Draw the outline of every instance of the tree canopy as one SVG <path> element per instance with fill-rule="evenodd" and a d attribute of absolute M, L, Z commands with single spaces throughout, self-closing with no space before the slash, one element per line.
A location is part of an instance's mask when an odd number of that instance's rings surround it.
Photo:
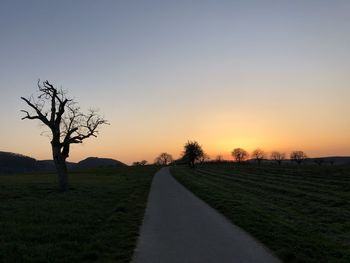
<path fill-rule="evenodd" d="M 196 162 L 202 160 L 200 159 L 204 156 L 204 152 L 202 148 L 197 141 L 189 141 L 185 144 L 184 148 L 184 152 L 183 155 L 186 160 L 188 160 L 189 165 L 194 168 Z"/>

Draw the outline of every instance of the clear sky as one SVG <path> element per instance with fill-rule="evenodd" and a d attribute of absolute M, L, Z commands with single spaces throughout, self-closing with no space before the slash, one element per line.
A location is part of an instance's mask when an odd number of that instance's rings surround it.
<path fill-rule="evenodd" d="M 235 1 L 151 1 L 23 1 L 0 1 L 0 121 L 1 125 L 0 150 L 21 153 L 40 159 L 51 158 L 49 138 L 40 134 L 42 129 L 36 121 L 20 121 L 20 110 L 26 107 L 18 97 L 35 93 L 37 78 L 47 79 L 58 86 L 68 90 L 70 95 L 78 100 L 83 108 L 98 107 L 111 124 L 102 128 L 100 137 L 73 147 L 70 161 L 77 161 L 89 156 L 112 157 L 128 163 L 143 159 L 153 161 L 157 154 L 164 151 L 178 157 L 186 140 L 197 140 L 212 157 L 221 154 L 228 158 L 233 148 L 242 147 L 249 151 L 259 146 L 267 151 L 276 150 L 288 151 L 298 149 L 306 151 L 311 156 L 334 155 L 350 155 L 350 1 L 277 0 Z"/>

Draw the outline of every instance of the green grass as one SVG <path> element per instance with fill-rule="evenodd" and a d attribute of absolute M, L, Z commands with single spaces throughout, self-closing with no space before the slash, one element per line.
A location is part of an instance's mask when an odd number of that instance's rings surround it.
<path fill-rule="evenodd" d="M 142 220 L 153 175 L 158 168 L 154 167 L 123 167 L 78 171 L 72 173 L 70 177 L 70 190 L 65 193 L 59 193 L 57 189 L 56 178 L 55 174 L 29 174 L 0 176 L 0 262 L 129 262 L 134 249 Z"/>
<path fill-rule="evenodd" d="M 346 167 L 288 167 L 266 166 L 259 167 L 251 165 L 234 166 L 220 165 L 208 165 L 193 169 L 182 167 L 175 167 L 170 170 L 175 178 L 206 202 L 218 210 L 235 223 L 250 233 L 267 246 L 284 262 L 350 262 L 350 169 Z"/>

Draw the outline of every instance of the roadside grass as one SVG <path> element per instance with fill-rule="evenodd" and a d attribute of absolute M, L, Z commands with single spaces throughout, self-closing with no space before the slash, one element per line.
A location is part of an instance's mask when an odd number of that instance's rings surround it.
<path fill-rule="evenodd" d="M 4 175 L 0 176 L 0 262 L 130 262 L 141 225 L 152 178 L 158 167 L 146 166 L 144 167 L 133 167 L 105 168 L 81 171 L 75 171 L 70 174 L 70 190 L 65 193 L 58 193 L 55 174 L 36 174 Z"/>
<path fill-rule="evenodd" d="M 194 169 L 186 167 L 171 167 L 171 174 L 186 187 L 239 226 L 246 230 L 272 250 L 283 262 L 350 262 L 350 167 L 316 167 L 312 166 L 304 167 L 288 167 L 244 165 L 212 165 L 208 164 Z"/>

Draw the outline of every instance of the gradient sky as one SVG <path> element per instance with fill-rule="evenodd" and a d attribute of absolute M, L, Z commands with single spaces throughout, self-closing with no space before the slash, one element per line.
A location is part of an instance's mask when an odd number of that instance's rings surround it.
<path fill-rule="evenodd" d="M 251 150 L 259 146 L 267 151 L 276 150 L 288 151 L 298 149 L 306 151 L 309 156 L 336 155 L 350 155 L 350 1 L 304 1 L 260 1 L 131 1 L 1 1 L 0 12 L 0 121 L 1 125 L 0 150 L 21 153 L 40 159 L 51 158 L 49 137 L 40 135 L 42 128 L 36 121 L 21 121 L 20 110 L 26 107 L 18 97 L 35 93 L 37 78 L 45 79 L 65 89 L 86 109 L 91 106 L 98 107 L 111 124 L 102 128 L 100 136 L 73 147 L 69 161 L 77 161 L 89 156 L 112 157 L 128 163 L 143 159 L 151 161 L 161 152 L 166 151 L 178 157 L 186 140 L 197 140 L 212 157 L 222 153 L 228 159 L 233 148 L 242 147 Z"/>

